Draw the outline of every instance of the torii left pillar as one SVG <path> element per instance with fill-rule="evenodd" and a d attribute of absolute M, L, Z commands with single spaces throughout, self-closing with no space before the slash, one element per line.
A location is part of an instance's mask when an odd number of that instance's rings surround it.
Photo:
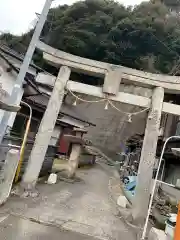
<path fill-rule="evenodd" d="M 63 102 L 64 95 L 64 91 L 66 84 L 69 79 L 71 71 L 68 67 L 64 66 L 62 66 L 57 77 L 53 90 L 52 94 L 49 101 L 47 108 L 45 112 L 38 131 L 33 148 L 31 152 L 25 174 L 24 174 L 22 182 L 22 186 L 26 189 L 31 189 L 35 187 L 45 156 L 53 131 L 59 112 Z"/>

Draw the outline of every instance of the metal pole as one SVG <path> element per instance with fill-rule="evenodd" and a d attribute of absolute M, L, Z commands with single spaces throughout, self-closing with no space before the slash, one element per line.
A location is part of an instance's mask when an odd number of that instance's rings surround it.
<path fill-rule="evenodd" d="M 148 224 L 149 219 L 152 205 L 153 203 L 154 193 L 155 195 L 156 183 L 158 182 L 158 178 L 159 174 L 162 161 L 165 149 L 168 142 L 170 140 L 174 138 L 176 139 L 180 139 L 180 136 L 172 136 L 168 138 L 165 143 L 163 147 L 163 148 L 160 158 L 158 167 L 156 175 L 154 182 L 151 196 L 149 206 L 147 215 L 145 223 L 143 230 L 143 231 L 142 235 L 141 240 L 145 240 Z"/>
<path fill-rule="evenodd" d="M 46 0 L 45 4 L 36 27 L 32 38 L 25 56 L 24 60 L 22 64 L 14 86 L 10 97 L 8 102 L 9 104 L 13 104 L 17 102 L 17 98 L 20 90 L 22 86 L 27 70 L 28 72 L 29 65 L 31 61 L 38 41 L 42 30 L 44 25 L 47 18 L 48 13 L 50 8 L 53 1 L 54 0 Z M 4 112 L 2 119 L 0 123 L 0 143 L 1 145 L 4 135 L 5 135 L 8 124 L 11 114 L 10 112 Z"/>
<path fill-rule="evenodd" d="M 21 101 L 21 105 L 22 104 L 28 107 L 29 109 L 29 117 L 28 122 L 27 122 L 25 131 L 22 144 L 21 147 L 20 153 L 20 157 L 18 165 L 16 172 L 15 179 L 15 183 L 17 183 L 19 179 L 20 171 L 21 173 L 21 168 L 23 161 L 25 149 L 26 144 L 28 135 L 30 128 L 30 126 L 32 118 L 32 109 L 30 105 L 25 102 Z"/>

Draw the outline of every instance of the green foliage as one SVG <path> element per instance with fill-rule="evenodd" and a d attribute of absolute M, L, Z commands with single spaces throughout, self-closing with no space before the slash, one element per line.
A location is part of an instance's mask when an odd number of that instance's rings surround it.
<path fill-rule="evenodd" d="M 178 74 L 175 70 L 177 62 L 179 62 L 180 50 L 180 19 L 178 15 L 172 14 L 169 8 L 170 2 L 171 5 L 178 4 L 180 0 L 151 0 L 151 2 L 144 2 L 134 8 L 126 7 L 119 3 L 112 0 L 84 0 L 76 3 L 70 6 L 66 5 L 51 9 L 49 14 L 41 36 L 42 40 L 54 47 L 76 55 L 93 59 L 126 66 L 152 72 Z M 7 42 L 8 45 L 18 51 L 25 51 L 32 35 L 33 30 L 19 37 L 8 34 L 3 34 L 0 39 Z M 36 54 L 35 61 L 42 66 L 41 55 Z"/>
<path fill-rule="evenodd" d="M 9 33 L 4 33 L 1 35 L 0 36 L 0 40 L 1 42 L 6 44 L 11 48 L 18 52 L 19 53 L 25 53 L 27 49 L 28 44 L 29 45 L 33 32 L 33 30 L 30 31 L 20 36 L 15 36 Z"/>
<path fill-rule="evenodd" d="M 169 7 L 173 9 L 173 8 L 180 7 L 180 1 L 178 0 L 163 0 L 162 2 Z"/>

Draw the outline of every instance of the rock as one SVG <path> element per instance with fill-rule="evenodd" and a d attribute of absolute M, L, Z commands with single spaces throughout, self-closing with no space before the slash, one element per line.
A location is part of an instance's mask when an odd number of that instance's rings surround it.
<path fill-rule="evenodd" d="M 30 194 L 31 197 L 33 198 L 37 198 L 39 196 L 39 192 L 37 191 L 32 191 Z"/>
<path fill-rule="evenodd" d="M 57 180 L 57 174 L 51 173 L 47 181 L 47 184 L 56 184 Z"/>
<path fill-rule="evenodd" d="M 29 196 L 29 192 L 27 191 L 25 191 L 21 196 L 21 198 L 27 198 Z"/>
<path fill-rule="evenodd" d="M 119 196 L 117 200 L 118 207 L 119 206 L 123 208 L 127 208 L 126 207 L 128 203 L 128 201 L 125 196 Z"/>

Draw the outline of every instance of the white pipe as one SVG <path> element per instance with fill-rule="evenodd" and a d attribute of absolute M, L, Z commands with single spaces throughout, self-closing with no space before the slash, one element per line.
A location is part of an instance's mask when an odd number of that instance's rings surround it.
<path fill-rule="evenodd" d="M 8 144 L 9 147 L 13 148 L 20 149 L 20 146 L 11 144 Z M 3 146 L 2 144 L 1 146 Z M 4 146 L 6 146 L 5 144 Z"/>
<path fill-rule="evenodd" d="M 142 235 L 141 240 L 145 240 L 148 224 L 149 219 L 152 205 L 153 203 L 154 193 L 155 195 L 156 184 L 158 180 L 159 173 L 162 161 L 165 149 L 168 142 L 170 140 L 174 138 L 176 139 L 180 139 L 180 136 L 172 136 L 168 138 L 164 144 L 163 149 L 161 154 L 159 163 L 156 175 L 153 186 L 152 191 L 152 192 L 149 205 L 148 211 L 145 223 L 143 230 L 143 231 Z"/>
<path fill-rule="evenodd" d="M 162 184 L 175 188 L 176 186 L 172 184 L 167 183 L 162 181 L 157 180 L 158 183 Z"/>

